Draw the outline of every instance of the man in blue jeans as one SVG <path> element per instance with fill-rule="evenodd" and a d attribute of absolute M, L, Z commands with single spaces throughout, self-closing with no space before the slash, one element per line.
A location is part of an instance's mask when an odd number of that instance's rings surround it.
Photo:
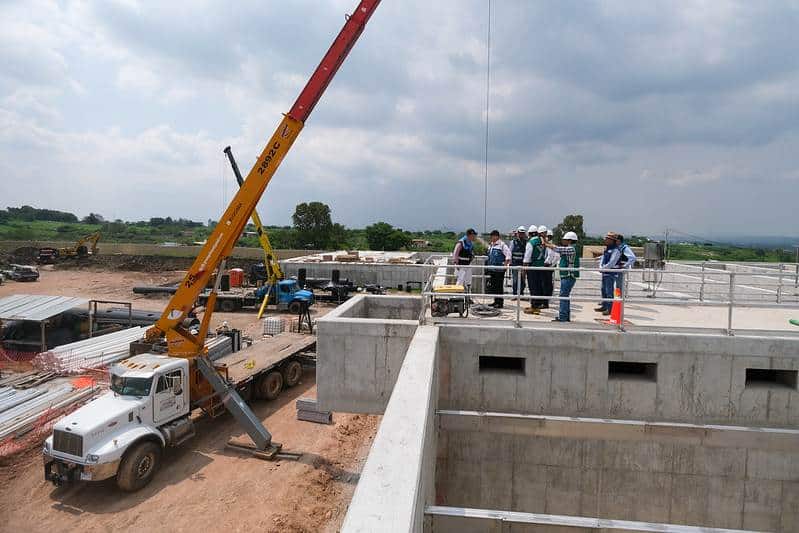
<path fill-rule="evenodd" d="M 562 298 L 568 298 L 579 276 L 579 270 L 572 270 L 580 268 L 580 258 L 575 247 L 578 238 L 575 232 L 570 231 L 565 233 L 562 239 L 562 246 L 555 246 L 551 243 L 547 243 L 547 247 L 560 254 L 559 267 L 561 268 L 560 273 L 560 284 L 559 297 Z M 570 322 L 570 300 L 566 299 L 559 300 L 559 312 L 558 317 L 553 320 L 553 322 Z"/>
<path fill-rule="evenodd" d="M 510 247 L 511 253 L 511 266 L 522 266 L 527 242 L 527 228 L 524 226 L 519 226 L 514 237 Z M 512 284 L 513 295 L 519 294 L 523 296 L 525 289 L 526 283 L 526 278 L 525 273 L 518 270 L 511 270 Z"/>
<path fill-rule="evenodd" d="M 616 232 L 608 232 L 604 240 L 606 247 L 599 264 L 600 269 L 607 270 L 619 269 L 620 251 L 616 241 Z M 619 272 L 602 272 L 602 293 L 603 303 L 594 310 L 600 312 L 605 316 L 610 315 L 612 304 L 611 300 L 614 296 L 614 286 L 617 284 Z"/>

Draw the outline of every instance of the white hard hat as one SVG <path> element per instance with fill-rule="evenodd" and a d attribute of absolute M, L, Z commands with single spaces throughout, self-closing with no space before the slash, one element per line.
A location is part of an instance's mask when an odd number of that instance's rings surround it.
<path fill-rule="evenodd" d="M 518 232 L 525 232 L 526 234 L 527 228 L 525 226 L 520 226 L 515 230 Z"/>
<path fill-rule="evenodd" d="M 568 240 L 574 241 L 578 241 L 578 237 L 576 233 L 572 231 L 570 231 L 565 234 L 564 233 L 563 239 Z"/>
<path fill-rule="evenodd" d="M 548 230 L 547 232 L 547 236 L 553 236 L 553 232 L 552 230 Z"/>
<path fill-rule="evenodd" d="M 527 233 L 537 233 L 537 226 L 535 225 L 531 225 L 528 230 Z"/>
<path fill-rule="evenodd" d="M 547 231 L 547 227 L 544 225 L 542 225 L 538 227 L 538 233 L 546 233 Z"/>

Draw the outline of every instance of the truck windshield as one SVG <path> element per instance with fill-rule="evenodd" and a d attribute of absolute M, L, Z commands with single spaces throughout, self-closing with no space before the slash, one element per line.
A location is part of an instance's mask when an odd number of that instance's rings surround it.
<path fill-rule="evenodd" d="M 147 396 L 149 395 L 152 383 L 152 378 L 132 377 L 124 377 L 112 374 L 110 387 L 116 394 L 131 396 Z"/>

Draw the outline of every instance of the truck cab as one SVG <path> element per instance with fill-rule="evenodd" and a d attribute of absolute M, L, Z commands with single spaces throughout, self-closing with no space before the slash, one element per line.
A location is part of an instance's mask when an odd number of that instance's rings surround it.
<path fill-rule="evenodd" d="M 300 289 L 296 279 L 279 280 L 276 285 L 265 285 L 256 291 L 256 295 L 259 300 L 265 297 L 270 297 L 270 303 L 276 303 L 278 310 L 287 310 L 292 313 L 297 314 L 302 311 L 303 307 L 312 305 L 315 300 L 313 292 L 305 289 Z"/>
<path fill-rule="evenodd" d="M 188 360 L 161 355 L 145 353 L 128 358 L 112 366 L 110 391 L 98 397 L 56 423 L 52 435 L 46 439 L 44 446 L 45 477 L 56 485 L 79 480 L 101 480 L 116 476 L 118 485 L 122 490 L 133 491 L 144 486 L 155 473 L 164 447 L 179 444 L 195 434 L 189 415 L 191 411 Z"/>

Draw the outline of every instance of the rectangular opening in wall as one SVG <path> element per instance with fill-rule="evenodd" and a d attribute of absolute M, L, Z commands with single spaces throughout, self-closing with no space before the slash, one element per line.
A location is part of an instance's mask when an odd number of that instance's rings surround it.
<path fill-rule="evenodd" d="M 657 382 L 657 363 L 650 363 L 627 361 L 608 361 L 608 380 L 633 380 L 653 382 Z"/>
<path fill-rule="evenodd" d="M 797 370 L 759 369 L 761 368 L 746 368 L 745 387 L 771 387 L 797 389 Z"/>
<path fill-rule="evenodd" d="M 479 372 L 498 372 L 516 374 L 524 375 L 525 371 L 525 357 L 495 356 L 479 356 Z"/>

